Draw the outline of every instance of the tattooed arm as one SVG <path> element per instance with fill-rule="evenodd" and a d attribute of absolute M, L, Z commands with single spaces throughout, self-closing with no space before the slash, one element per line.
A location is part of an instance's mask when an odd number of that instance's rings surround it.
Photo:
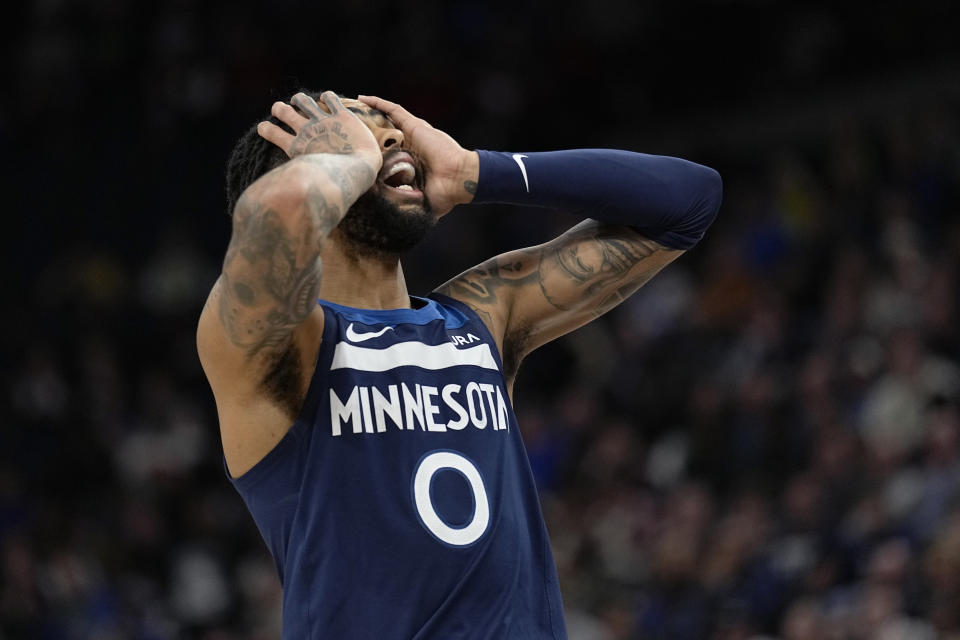
<path fill-rule="evenodd" d="M 273 113 L 298 133 L 294 136 L 267 121 L 259 124 L 258 133 L 286 150 L 292 159 L 257 180 L 244 191 L 236 205 L 232 235 L 223 266 L 217 310 L 228 339 L 249 359 L 282 346 L 290 337 L 290 333 L 311 313 L 320 283 L 321 267 L 319 260 L 322 243 L 355 200 L 372 185 L 382 159 L 377 143 L 366 126 L 345 108 L 334 93 L 323 94 L 327 113 L 305 94 L 297 94 L 291 102 L 309 117 L 301 116 L 290 104 L 275 103 Z"/>
<path fill-rule="evenodd" d="M 455 205 L 471 203 L 476 191 L 478 171 L 478 153 L 463 148 L 452 137 L 412 114 L 398 104 L 378 97 L 361 95 L 358 100 L 383 113 L 403 132 L 405 143 L 424 160 L 427 167 L 427 177 L 424 191 L 433 211 L 439 216 L 447 215 Z"/>
<path fill-rule="evenodd" d="M 239 198 L 234 215 L 233 232 L 220 279 L 217 310 L 221 324 L 229 340 L 249 360 L 280 347 L 288 341 L 292 330 L 302 322 L 314 308 L 321 277 L 320 253 L 323 242 L 356 198 L 372 184 L 373 169 L 363 161 L 355 158 L 310 154 L 299 163 L 293 161 L 273 170 L 255 183 Z"/>
<path fill-rule="evenodd" d="M 372 185 L 383 158 L 378 144 L 370 130 L 329 91 L 322 95 L 323 108 L 303 93 L 295 95 L 290 104 L 275 103 L 271 113 L 296 133 L 292 134 L 269 122 L 260 122 L 258 134 L 285 150 L 292 159 L 255 180 L 240 196 L 233 215 L 233 230 L 221 273 L 200 316 L 197 338 L 200 358 L 217 400 L 227 464 L 235 475 L 249 469 L 276 444 L 296 417 L 309 379 L 302 371 L 312 365 L 322 331 L 322 316 L 315 313 L 321 275 L 320 253 L 324 241 L 356 199 Z"/>
<path fill-rule="evenodd" d="M 496 337 L 502 340 L 501 348 L 507 380 L 511 382 L 523 357 L 536 348 L 577 328 L 615 307 L 681 254 L 682 250 L 671 249 L 646 238 L 628 227 L 606 224 L 593 220 L 586 220 L 558 237 L 541 245 L 505 253 L 461 274 L 439 288 L 439 292 L 464 302 L 478 313 Z"/>
<path fill-rule="evenodd" d="M 720 207 L 722 184 L 717 171 L 682 159 L 609 149 L 584 149 L 547 152 L 511 153 L 463 150 L 454 140 L 392 102 L 377 97 L 361 96 L 359 100 L 387 114 L 428 163 L 427 194 L 443 214 L 456 204 L 495 202 L 560 209 L 591 218 L 547 244 L 504 254 L 458 276 L 437 290 L 470 305 L 483 319 L 500 345 L 509 380 L 524 354 L 608 311 L 701 239 Z"/>
<path fill-rule="evenodd" d="M 575 328 L 614 307 L 701 238 L 719 209 L 722 189 L 719 174 L 711 169 L 682 159 L 615 150 L 587 149 L 519 154 L 479 151 L 478 181 L 474 202 L 503 202 L 557 208 L 593 217 L 549 243 L 496 258 L 448 283 L 443 290 L 476 308 L 503 340 L 502 351 L 508 376 L 512 375 L 523 356 L 536 347 Z"/>

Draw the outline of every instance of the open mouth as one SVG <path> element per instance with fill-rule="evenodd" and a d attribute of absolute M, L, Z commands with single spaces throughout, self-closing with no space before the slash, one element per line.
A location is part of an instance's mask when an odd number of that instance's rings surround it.
<path fill-rule="evenodd" d="M 418 171 L 417 164 L 411 155 L 401 151 L 390 155 L 383 165 L 377 180 L 390 191 L 409 197 L 422 198 L 422 184 L 423 178 L 422 171 Z"/>

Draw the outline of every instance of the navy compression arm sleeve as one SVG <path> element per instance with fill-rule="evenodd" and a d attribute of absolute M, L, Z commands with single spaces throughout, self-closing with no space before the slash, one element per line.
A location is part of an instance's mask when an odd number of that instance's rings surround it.
<path fill-rule="evenodd" d="M 516 154 L 479 150 L 479 178 L 474 203 L 502 203 L 557 208 L 605 222 L 631 226 L 649 238 L 671 248 L 688 249 L 699 241 L 719 210 L 722 196 L 722 180 L 715 170 L 682 159 L 617 150 L 581 149 L 573 150 Z"/>

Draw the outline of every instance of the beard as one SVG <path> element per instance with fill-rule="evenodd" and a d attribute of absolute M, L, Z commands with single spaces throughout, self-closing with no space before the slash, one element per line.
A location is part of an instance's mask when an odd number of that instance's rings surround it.
<path fill-rule="evenodd" d="M 336 228 L 358 256 L 391 260 L 398 258 L 419 244 L 436 223 L 437 219 L 424 193 L 422 205 L 406 205 L 402 209 L 385 197 L 376 185 L 356 200 Z"/>

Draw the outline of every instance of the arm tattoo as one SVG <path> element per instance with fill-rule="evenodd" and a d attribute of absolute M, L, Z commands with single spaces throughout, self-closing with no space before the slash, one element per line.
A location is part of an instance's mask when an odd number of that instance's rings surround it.
<path fill-rule="evenodd" d="M 525 266 L 529 261 L 529 257 L 525 255 L 519 259 L 507 261 L 495 258 L 470 270 L 439 288 L 438 291 L 465 303 L 478 314 L 488 327 L 492 328 L 492 317 L 487 308 L 497 307 L 499 290 L 506 287 L 521 287 L 536 281 L 536 273 L 523 273 L 528 270 Z"/>
<path fill-rule="evenodd" d="M 376 175 L 372 168 L 363 162 L 353 162 L 344 166 L 342 162 L 338 162 L 339 158 L 326 154 L 314 154 L 303 157 L 310 165 L 319 169 L 331 180 L 342 196 L 342 201 L 352 203 L 373 185 Z M 307 204 L 314 204 L 314 198 L 324 196 L 320 188 L 315 188 L 308 195 Z M 312 214 L 322 218 L 324 212 L 316 209 Z M 334 219 L 334 225 L 340 220 Z M 326 206 L 325 199 L 322 204 Z"/>
<path fill-rule="evenodd" d="M 313 252 L 308 245 L 312 233 L 292 233 L 285 227 L 276 211 L 262 207 L 243 212 L 240 219 L 235 217 L 235 229 L 223 270 L 223 293 L 220 299 L 220 316 L 231 342 L 252 356 L 264 349 L 272 349 L 283 345 L 289 337 L 290 331 L 309 315 L 320 284 L 319 247 Z"/>
<path fill-rule="evenodd" d="M 660 249 L 661 245 L 642 236 L 629 228 L 602 224 L 591 221 L 570 231 L 555 242 L 545 244 L 540 254 L 539 285 L 545 299 L 558 310 L 564 311 L 589 307 L 594 317 L 599 317 L 624 300 L 654 276 L 657 269 L 647 269 L 633 274 L 634 267 Z"/>
<path fill-rule="evenodd" d="M 466 180 L 468 181 L 464 181 L 463 186 L 466 192 L 470 193 L 471 195 L 475 195 L 477 191 L 478 186 L 477 182 L 470 180 Z"/>
<path fill-rule="evenodd" d="M 559 311 L 568 311 L 586 306 L 595 307 L 599 316 L 645 283 L 655 273 L 644 271 L 631 275 L 634 267 L 663 247 L 628 228 L 588 221 L 549 243 L 496 258 L 470 270 L 442 287 L 440 291 L 476 306 L 495 306 L 498 302 L 498 292 L 504 288 L 517 288 L 536 283 L 547 302 Z"/>
<path fill-rule="evenodd" d="M 239 202 L 234 217 L 233 232 L 223 267 L 219 314 L 231 342 L 244 350 L 251 357 L 265 350 L 276 351 L 289 344 L 292 330 L 312 313 L 319 290 L 321 273 L 320 262 L 321 242 L 343 217 L 343 208 L 330 200 L 338 200 L 348 206 L 368 188 L 373 178 L 373 169 L 360 161 L 344 163 L 342 156 L 318 155 L 303 156 L 303 160 L 328 178 L 327 187 L 313 186 L 308 189 L 298 211 L 281 213 L 256 197 L 265 190 L 251 189 Z M 284 179 L 283 172 L 287 164 L 259 179 L 262 184 Z"/>
<path fill-rule="evenodd" d="M 607 312 L 631 295 L 657 273 L 662 266 L 662 261 L 644 264 L 645 260 L 664 247 L 629 228 L 587 220 L 551 242 L 494 258 L 462 274 L 437 290 L 469 305 L 492 330 L 492 312 L 501 309 L 509 313 L 521 305 L 527 309 L 526 317 L 519 321 L 504 317 L 503 355 L 505 372 L 513 376 L 529 343 L 538 331 L 538 325 L 562 328 L 562 334 Z M 534 291 L 539 292 L 538 298 L 546 303 L 538 305 L 532 297 Z M 513 299 L 509 304 L 501 297 L 505 293 Z"/>

